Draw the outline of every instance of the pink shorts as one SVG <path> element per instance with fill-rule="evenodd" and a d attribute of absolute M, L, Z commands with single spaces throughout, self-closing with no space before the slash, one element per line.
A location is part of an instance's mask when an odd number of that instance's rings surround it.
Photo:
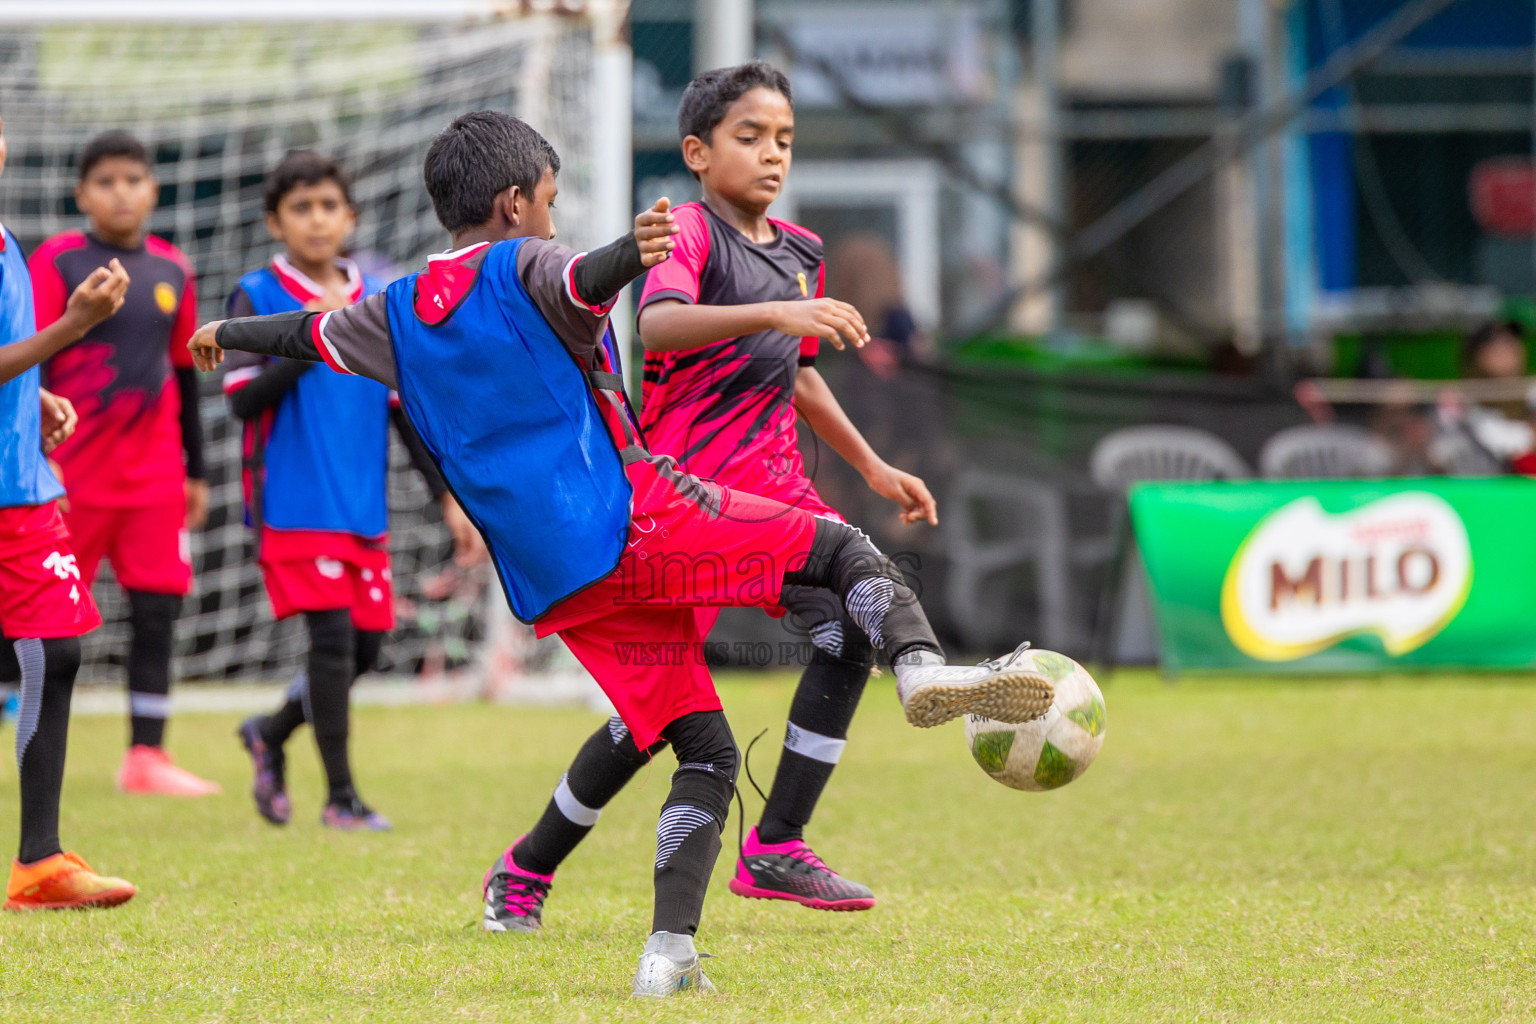
<path fill-rule="evenodd" d="M 394 628 L 392 576 L 388 550 L 367 551 L 353 545 L 346 545 L 333 556 L 324 555 L 267 562 L 260 565 L 274 617 L 280 620 L 302 612 L 348 609 L 355 628 L 361 631 L 388 631 Z"/>
<path fill-rule="evenodd" d="M 192 578 L 190 543 L 186 525 L 185 494 L 169 500 L 141 507 L 97 507 L 74 505 L 64 514 L 73 547 L 78 556 L 81 576 L 87 588 L 93 584 L 102 557 L 109 559 L 122 589 L 161 594 L 184 595 L 190 591 Z"/>
<path fill-rule="evenodd" d="M 653 462 L 637 462 L 626 469 L 634 489 L 628 546 L 615 572 L 552 609 L 535 624 L 540 637 L 556 632 L 599 683 L 642 749 L 654 742 L 668 724 L 685 714 L 721 708 L 705 661 L 696 617 L 699 607 L 745 606 L 776 607 L 785 573 L 803 566 L 814 536 L 815 516 L 772 500 L 661 472 Z"/>
<path fill-rule="evenodd" d="M 102 623 L 88 586 L 83 581 L 56 502 L 43 505 L 0 509 L 0 633 L 9 639 L 70 637 L 85 634 Z"/>

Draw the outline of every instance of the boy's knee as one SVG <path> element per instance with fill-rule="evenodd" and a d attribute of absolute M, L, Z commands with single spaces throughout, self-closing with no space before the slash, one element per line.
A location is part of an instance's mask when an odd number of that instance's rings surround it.
<path fill-rule="evenodd" d="M 179 614 L 183 600 L 180 595 L 155 593 L 143 591 L 129 591 L 129 622 L 136 635 L 159 633 L 169 635 Z"/>

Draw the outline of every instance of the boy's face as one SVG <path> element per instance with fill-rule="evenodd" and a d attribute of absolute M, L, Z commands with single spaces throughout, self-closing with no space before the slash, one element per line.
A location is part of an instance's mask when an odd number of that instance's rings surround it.
<path fill-rule="evenodd" d="M 98 232 L 115 236 L 125 236 L 139 233 L 158 200 L 158 184 L 150 170 L 143 162 L 125 156 L 110 156 L 99 161 L 75 188 L 76 204 L 87 215 Z"/>
<path fill-rule="evenodd" d="M 267 215 L 266 223 L 272 237 L 283 244 L 289 256 L 307 264 L 316 265 L 331 263 L 339 257 L 347 239 L 356 226 L 356 215 L 341 186 L 334 180 L 324 179 L 313 184 L 299 183 L 280 198 L 276 211 Z"/>
<path fill-rule="evenodd" d="M 553 171 L 546 167 L 531 196 L 519 191 L 515 202 L 513 224 L 506 238 L 534 237 L 551 240 L 556 236 L 556 228 L 553 221 L 552 212 L 558 191 L 558 185 Z"/>
<path fill-rule="evenodd" d="M 1506 331 L 1502 331 L 1478 350 L 1475 362 L 1478 370 L 1483 376 L 1490 378 L 1506 378 L 1523 376 L 1526 369 L 1526 350 L 1518 337 Z"/>
<path fill-rule="evenodd" d="M 698 175 L 705 187 L 735 204 L 766 209 L 780 194 L 791 163 L 791 148 L 794 132 L 793 111 L 788 100 L 776 90 L 759 87 L 749 90 L 728 107 L 723 118 L 714 128 L 709 143 L 691 135 L 683 142 L 683 155 L 688 168 Z"/>
<path fill-rule="evenodd" d="M 7 144 L 3 136 L 3 123 L 0 123 L 0 173 L 3 173 L 8 152 Z"/>

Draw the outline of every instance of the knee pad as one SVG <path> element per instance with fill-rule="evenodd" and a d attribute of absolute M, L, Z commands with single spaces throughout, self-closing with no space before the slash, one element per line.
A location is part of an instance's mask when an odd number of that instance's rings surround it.
<path fill-rule="evenodd" d="M 844 614 L 836 619 L 817 624 L 810 629 L 811 642 L 816 649 L 813 655 L 813 663 L 835 662 L 860 666 L 867 668 L 874 666 L 875 652 L 868 636 L 862 628 Z"/>

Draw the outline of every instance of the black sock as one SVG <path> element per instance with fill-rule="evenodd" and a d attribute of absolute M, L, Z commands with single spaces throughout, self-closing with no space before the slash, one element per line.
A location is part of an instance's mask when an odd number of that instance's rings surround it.
<path fill-rule="evenodd" d="M 552 874 L 595 825 L 604 807 L 633 777 L 665 743 L 661 741 L 648 751 L 639 751 L 620 717 L 615 716 L 592 734 L 579 751 L 536 825 L 514 848 L 514 862 L 525 871 L 546 875 Z"/>
<path fill-rule="evenodd" d="M 182 602 L 181 596 L 129 590 L 128 595 L 130 607 L 129 619 L 131 631 L 127 670 L 131 720 L 131 744 L 162 747 L 169 710 L 170 668 L 175 624 Z"/>
<path fill-rule="evenodd" d="M 307 698 L 308 676 L 306 671 L 301 671 L 291 682 L 286 692 L 283 705 L 272 714 L 260 719 L 259 730 L 264 741 L 271 750 L 280 751 L 295 731 L 307 721 L 305 706 Z"/>
<path fill-rule="evenodd" d="M 311 640 L 308 661 L 308 702 L 309 717 L 326 776 L 329 803 L 341 803 L 355 796 L 349 759 L 349 693 L 356 666 L 356 634 L 348 609 L 304 613 Z"/>
<path fill-rule="evenodd" d="M 791 705 L 784 746 L 758 828 L 758 837 L 764 843 L 780 843 L 803 838 L 803 832 L 841 755 L 849 727 L 868 678 L 872 661 L 850 661 L 833 655 L 818 647 L 802 676 Z"/>
<path fill-rule="evenodd" d="M 672 744 L 680 766 L 672 777 L 672 788 L 662 808 L 657 831 L 657 851 L 653 877 L 655 893 L 652 930 L 692 935 L 697 932 L 709 879 L 721 848 L 721 836 L 728 814 L 739 757 L 723 711 L 689 713 L 664 728 L 662 737 Z"/>
<path fill-rule="evenodd" d="M 62 852 L 58 833 L 60 796 L 63 778 L 72 691 L 82 654 L 78 637 L 50 639 L 19 639 L 13 643 L 21 674 L 21 702 L 16 734 L 16 746 L 21 802 L 19 860 L 26 865 Z"/>

